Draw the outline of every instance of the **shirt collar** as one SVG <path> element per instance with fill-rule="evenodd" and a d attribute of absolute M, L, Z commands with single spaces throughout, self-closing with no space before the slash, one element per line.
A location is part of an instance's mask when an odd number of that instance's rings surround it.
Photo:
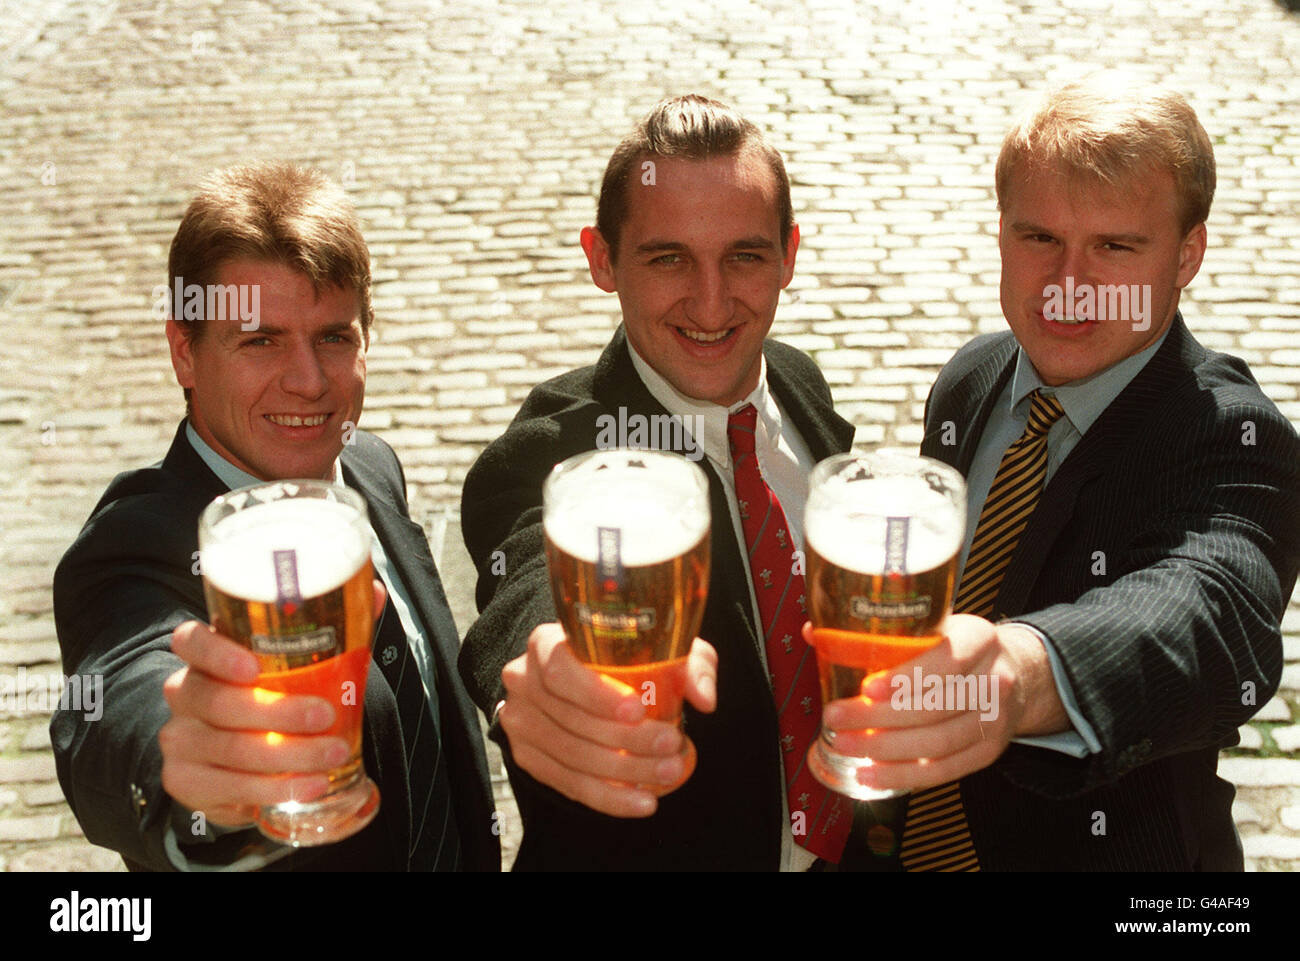
<path fill-rule="evenodd" d="M 1157 340 L 1140 352 L 1117 362 L 1104 370 L 1084 378 L 1053 388 L 1044 384 L 1023 348 L 1018 349 L 1016 365 L 1013 377 L 1009 408 L 1012 415 L 1032 391 L 1042 388 L 1046 394 L 1054 394 L 1059 400 L 1065 415 L 1081 437 L 1145 366 L 1167 338 L 1172 325 Z"/>
<path fill-rule="evenodd" d="M 185 430 L 186 438 L 203 461 L 231 491 L 266 482 L 234 465 L 210 447 L 187 420 Z M 336 459 L 334 466 L 334 483 L 343 486 L 340 460 Z"/>
<path fill-rule="evenodd" d="M 680 417 L 709 460 L 727 471 L 732 466 L 727 429 L 729 415 L 751 403 L 757 410 L 756 445 L 766 443 L 775 444 L 782 432 L 782 415 L 767 385 L 765 357 L 760 354 L 760 372 L 757 387 L 743 399 L 727 407 L 689 397 L 676 389 L 641 357 L 629 339 L 628 346 L 633 366 L 650 394 L 671 414 Z"/>

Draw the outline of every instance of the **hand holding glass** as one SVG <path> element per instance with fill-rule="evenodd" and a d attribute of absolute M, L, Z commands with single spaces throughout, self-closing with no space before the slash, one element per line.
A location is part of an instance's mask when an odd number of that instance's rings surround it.
<path fill-rule="evenodd" d="M 943 641 L 943 621 L 951 611 L 957 558 L 965 532 L 965 484 L 959 473 L 938 461 L 909 455 L 842 454 L 820 462 L 812 473 L 805 515 L 809 608 L 823 701 L 859 697 L 864 686 L 883 674 Z M 835 752 L 834 732 L 825 727 L 808 752 L 808 767 L 822 784 L 855 799 L 875 800 L 902 795 L 904 791 L 870 789 L 857 781 L 858 769 L 871 766 L 870 759 Z"/>
<path fill-rule="evenodd" d="M 710 565 L 710 519 L 708 482 L 701 468 L 677 454 L 619 449 L 584 453 L 557 465 L 543 486 L 545 546 L 556 613 L 575 657 L 640 695 L 649 717 L 681 726 L 687 657 L 700 626 L 707 597 Z M 672 786 L 640 785 L 658 795 L 669 793 L 690 777 L 696 762 L 695 747 L 688 737 L 683 739 L 684 775 Z"/>
<path fill-rule="evenodd" d="M 353 491 L 324 481 L 286 480 L 240 489 L 217 498 L 201 515 L 199 530 L 200 555 L 210 620 L 215 630 L 247 646 L 258 658 L 261 672 L 256 683 L 260 696 L 273 697 L 283 694 L 313 695 L 329 701 L 335 712 L 335 723 L 323 733 L 344 739 L 351 747 L 347 762 L 328 772 L 330 787 L 324 796 L 309 802 L 292 801 L 260 808 L 254 821 L 264 835 L 283 844 L 306 846 L 336 842 L 361 830 L 377 813 L 380 794 L 363 769 L 361 755 L 362 717 L 374 622 L 374 594 L 369 525 L 364 500 Z M 282 736 L 267 731 L 268 744 Z"/>

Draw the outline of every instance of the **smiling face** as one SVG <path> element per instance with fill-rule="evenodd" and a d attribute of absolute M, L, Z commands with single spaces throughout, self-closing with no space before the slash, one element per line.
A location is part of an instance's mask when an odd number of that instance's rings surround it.
<path fill-rule="evenodd" d="M 744 151 L 736 155 L 701 160 L 655 157 L 654 184 L 642 183 L 639 164 L 630 178 L 627 217 L 622 226 L 616 264 L 600 231 L 588 226 L 581 234 L 594 282 L 603 290 L 618 293 L 627 337 L 637 353 L 684 396 L 727 406 L 744 398 L 757 387 L 763 342 L 772 324 L 780 292 L 792 279 L 799 234 L 795 225 L 782 251 L 775 178 L 758 156 Z"/>
<path fill-rule="evenodd" d="M 1046 384 L 1056 386 L 1089 377 L 1140 351 L 1160 337 L 1173 320 L 1180 292 L 1198 272 L 1207 241 L 1203 222 L 1184 234 L 1180 228 L 1180 209 L 1171 174 L 1163 170 L 1118 187 L 1074 182 L 1060 173 L 1038 170 L 1008 190 L 999 226 L 999 245 L 1002 259 L 1001 306 L 1012 331 Z M 1101 317 L 1100 310 L 1076 311 L 1084 284 L 1097 289 L 1109 285 L 1133 285 L 1150 291 L 1145 319 L 1131 316 Z M 1067 290 L 1067 278 L 1072 278 L 1074 300 L 1064 299 L 1064 318 L 1052 321 L 1043 315 L 1051 284 Z"/>
<path fill-rule="evenodd" d="M 337 287 L 322 288 L 318 297 L 307 277 L 283 265 L 234 260 L 219 267 L 214 284 L 260 285 L 260 317 L 256 330 L 243 331 L 239 318 L 206 320 L 203 332 L 191 338 L 170 318 L 166 329 L 179 386 L 191 389 L 190 423 L 207 444 L 233 464 L 264 480 L 291 478 L 333 479 L 333 465 L 343 447 L 346 424 L 356 425 L 363 405 L 367 339 L 362 329 L 357 293 Z"/>

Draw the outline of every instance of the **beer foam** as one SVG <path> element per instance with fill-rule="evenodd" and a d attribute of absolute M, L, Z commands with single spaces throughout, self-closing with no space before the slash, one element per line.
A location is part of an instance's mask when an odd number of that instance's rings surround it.
<path fill-rule="evenodd" d="M 885 571 L 887 517 L 909 517 L 906 558 L 907 572 L 921 573 L 944 564 L 957 553 L 965 535 L 964 509 L 932 489 L 922 479 L 902 476 L 885 476 L 835 485 L 811 492 L 805 515 L 806 535 L 809 545 L 827 560 L 845 569 L 870 574 L 879 574 Z"/>
<path fill-rule="evenodd" d="M 545 519 L 545 531 L 552 542 L 564 552 L 582 561 L 596 564 L 598 553 L 598 528 L 614 528 L 620 531 L 620 552 L 623 566 L 643 566 L 660 563 L 685 554 L 707 534 L 709 523 L 707 506 L 702 510 L 683 509 L 682 501 L 670 502 L 662 489 L 656 490 L 648 486 L 638 492 L 634 483 L 615 490 L 586 488 L 582 497 L 566 498 L 549 510 Z"/>
<path fill-rule="evenodd" d="M 202 574 L 225 594 L 255 602 L 274 603 L 277 599 L 277 585 L 273 555 L 275 551 L 294 550 L 301 598 L 320 596 L 344 584 L 356 572 L 370 552 L 369 536 L 356 526 L 357 512 L 346 504 L 312 498 L 280 500 L 254 506 L 228 516 L 213 528 L 213 539 L 204 545 L 201 555 Z"/>

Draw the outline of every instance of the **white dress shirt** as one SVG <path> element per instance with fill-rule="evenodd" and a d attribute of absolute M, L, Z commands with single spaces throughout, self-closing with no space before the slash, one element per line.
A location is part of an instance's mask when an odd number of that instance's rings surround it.
<path fill-rule="evenodd" d="M 761 474 L 782 505 L 796 548 L 804 550 L 803 512 L 808 492 L 808 477 L 815 462 L 797 429 L 767 387 L 765 358 L 761 363 L 758 385 L 746 398 L 728 407 L 687 397 L 676 389 L 646 363 L 629 343 L 632 364 L 649 392 L 672 415 L 678 416 L 719 476 L 727 499 L 733 532 L 745 570 L 755 625 L 763 624 L 748 565 L 748 555 L 734 484 L 734 474 L 727 431 L 729 415 L 752 403 L 758 412 L 755 434 L 755 451 Z M 817 858 L 794 842 L 790 830 L 782 830 L 781 871 L 806 871 Z M 782 785 L 783 823 L 790 824 L 787 795 Z M 766 653 L 760 638 L 756 649 L 766 673 L 767 669 Z M 772 750 L 777 753 L 781 772 L 785 772 L 778 744 L 772 744 Z"/>

